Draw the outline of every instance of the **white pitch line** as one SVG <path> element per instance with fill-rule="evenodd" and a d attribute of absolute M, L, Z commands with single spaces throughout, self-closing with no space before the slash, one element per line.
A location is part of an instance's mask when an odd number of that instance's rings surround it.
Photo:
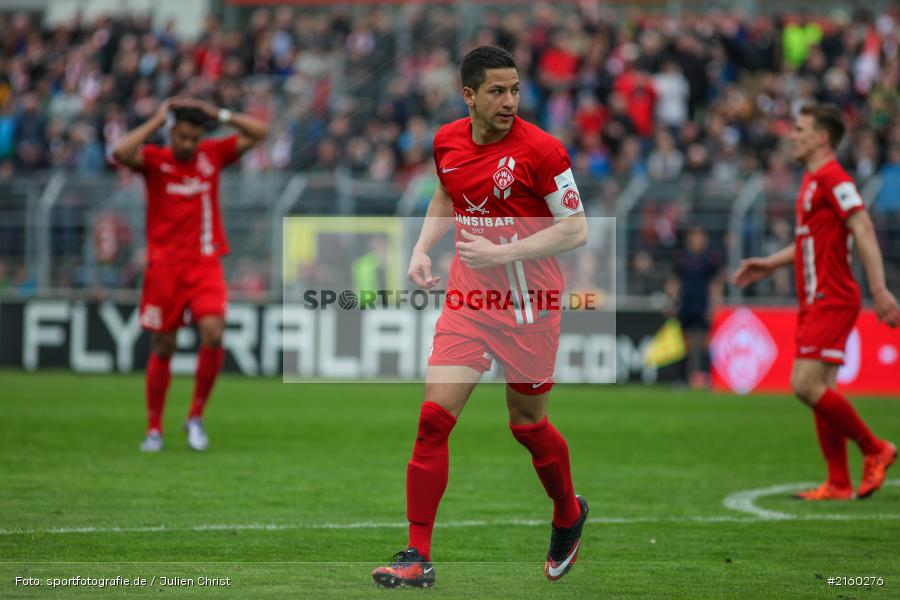
<path fill-rule="evenodd" d="M 728 509 L 749 514 L 760 520 L 809 520 L 809 516 L 799 516 L 787 513 L 769 510 L 758 507 L 755 503 L 759 498 L 803 490 L 814 487 L 819 484 L 808 482 L 801 482 L 740 491 L 727 495 L 722 504 Z M 832 520 L 856 520 L 863 515 L 827 515 Z M 884 481 L 884 485 L 891 485 L 900 486 L 900 479 Z M 826 517 L 826 515 L 820 515 L 820 517 Z"/>
<path fill-rule="evenodd" d="M 125 533 L 192 532 L 224 531 L 343 530 L 366 529 L 396 529 L 408 527 L 408 522 L 386 522 L 365 521 L 350 523 L 329 523 L 265 524 L 261 523 L 239 524 L 206 524 L 184 527 L 154 526 L 134 527 L 97 527 L 93 526 L 77 527 L 62 527 L 39 529 L 0 529 L 0 535 L 6 536 L 21 535 L 89 533 Z M 783 521 L 783 517 L 776 518 L 722 515 L 716 516 L 654 517 L 632 518 L 602 517 L 589 518 L 589 524 L 608 524 L 675 523 L 753 523 Z M 535 527 L 549 527 L 549 521 L 542 519 L 513 519 L 509 520 L 467 520 L 439 522 L 435 526 L 442 528 L 516 526 Z M 887 521 L 900 520 L 900 514 L 877 514 L 859 515 L 837 514 L 823 514 L 819 515 L 789 516 L 790 519 L 802 521 Z"/>

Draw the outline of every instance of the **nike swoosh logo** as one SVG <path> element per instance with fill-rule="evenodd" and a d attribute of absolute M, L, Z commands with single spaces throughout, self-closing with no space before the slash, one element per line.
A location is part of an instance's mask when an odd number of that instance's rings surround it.
<path fill-rule="evenodd" d="M 535 389 L 539 388 L 540 387 L 549 381 L 549 378 L 546 379 L 541 381 L 541 382 L 534 384 L 532 384 L 532 388 Z"/>
<path fill-rule="evenodd" d="M 445 174 L 455 170 L 459 169 L 459 167 L 456 167 L 452 168 L 442 168 L 442 173 L 444 173 Z"/>
<path fill-rule="evenodd" d="M 580 539 L 572 551 L 566 558 L 563 562 L 561 562 L 555 569 L 551 564 L 548 568 L 548 574 L 552 577 L 557 577 L 561 575 L 565 570 L 575 556 L 580 546 Z"/>
<path fill-rule="evenodd" d="M 423 575 L 426 574 L 427 574 L 434 570 L 432 569 L 434 568 L 433 566 L 423 570 Z"/>

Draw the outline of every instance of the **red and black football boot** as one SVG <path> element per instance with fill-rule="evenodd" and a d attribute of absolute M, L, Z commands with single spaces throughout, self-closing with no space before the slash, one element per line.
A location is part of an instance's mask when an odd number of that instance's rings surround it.
<path fill-rule="evenodd" d="M 394 555 L 391 562 L 388 566 L 375 568 L 372 573 L 372 578 L 377 585 L 387 588 L 394 588 L 403 586 L 429 588 L 433 586 L 435 581 L 435 575 L 433 563 L 429 562 L 414 548 L 410 548 Z"/>
<path fill-rule="evenodd" d="M 583 527 L 587 519 L 589 509 L 587 501 L 581 496 L 576 496 L 581 508 L 581 514 L 577 522 L 570 528 L 561 528 L 553 527 L 551 541 L 545 565 L 545 574 L 548 579 L 555 581 L 567 574 L 576 561 L 581 545 L 581 536 Z"/>

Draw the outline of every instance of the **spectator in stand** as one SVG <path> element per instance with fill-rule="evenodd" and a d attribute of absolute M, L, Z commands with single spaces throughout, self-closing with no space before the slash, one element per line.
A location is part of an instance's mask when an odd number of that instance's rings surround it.
<path fill-rule="evenodd" d="M 656 117 L 658 123 L 673 130 L 680 128 L 688 120 L 688 102 L 690 95 L 690 90 L 688 82 L 677 63 L 673 61 L 667 61 L 662 64 L 660 72 L 653 77 L 653 86 L 658 95 L 658 102 L 656 106 Z"/>
<path fill-rule="evenodd" d="M 685 337 L 687 355 L 683 363 L 683 381 L 695 389 L 706 389 L 709 385 L 709 361 L 708 338 L 712 314 L 715 304 L 722 298 L 721 257 L 710 248 L 708 235 L 702 228 L 692 227 L 686 233 L 684 250 L 676 256 L 672 277 L 667 285 L 671 300 L 676 302 L 678 318 Z"/>
<path fill-rule="evenodd" d="M 270 139 L 270 149 L 247 159 L 246 169 L 299 168 L 312 163 L 325 129 L 353 114 L 347 133 L 337 136 L 339 156 L 348 156 L 343 147 L 371 117 L 398 124 L 397 140 L 404 139 L 407 128 L 422 128 L 417 115 L 430 127 L 463 112 L 451 92 L 459 84 L 452 64 L 457 58 L 452 42 L 460 35 L 456 17 L 446 6 L 399 6 L 416 53 L 393 65 L 397 36 L 387 7 L 359 16 L 343 10 L 325 13 L 292 7 L 254 10 L 244 31 L 228 31 L 214 15 L 196 41 L 177 36 L 173 23 L 155 24 L 147 17 L 102 17 L 92 22 L 77 20 L 45 32 L 25 13 L 0 20 L 0 153 L 13 154 L 15 170 L 85 164 L 78 154 L 94 154 L 95 145 L 68 133 L 75 123 L 92 124 L 102 147 L 113 145 L 117 132 L 151 115 L 157 98 L 178 93 L 210 97 L 233 110 L 247 110 L 260 93 L 246 75 L 274 77 L 260 110 L 281 115 L 286 133 Z M 523 105 L 548 128 L 580 147 L 593 146 L 598 127 L 610 165 L 622 167 L 648 159 L 653 135 L 661 125 L 675 132 L 698 131 L 701 139 L 678 139 L 678 150 L 686 154 L 694 141 L 706 144 L 714 173 L 730 173 L 736 155 L 741 163 L 753 152 L 764 164 L 801 101 L 813 99 L 837 101 L 875 136 L 866 139 L 860 170 L 875 173 L 886 155 L 886 134 L 897 121 L 897 82 L 900 62 L 893 51 L 900 37 L 896 11 L 878 15 L 877 21 L 861 11 L 843 22 L 795 15 L 781 22 L 763 16 L 748 18 L 737 13 L 664 20 L 629 13 L 617 20 L 591 6 L 573 7 L 545 3 L 487 15 L 476 36 L 509 45 L 523 66 Z M 407 152 L 394 141 L 395 175 L 405 177 L 428 161 L 427 152 Z M 640 160 L 621 156 L 623 139 L 635 133 L 645 141 Z M 727 130 L 739 132 L 737 147 L 717 141 L 723 117 Z M 15 114 L 15 151 L 9 152 L 9 114 Z M 331 78 L 342 62 L 345 87 L 338 91 Z M 296 100 L 308 107 L 298 113 L 289 108 Z M 705 114 L 718 115 L 705 129 Z M 717 168 L 721 156 L 727 168 Z"/>
<path fill-rule="evenodd" d="M 195 39 L 179 35 L 173 22 L 155 22 L 150 16 L 124 15 L 74 20 L 47 28 L 31 14 L 0 15 L 0 181 L 50 167 L 93 173 L 115 169 L 104 157 L 122 133 L 153 114 L 160 98 L 178 95 L 205 97 L 235 112 L 248 112 L 271 122 L 278 133 L 242 161 L 242 170 L 310 171 L 329 175 L 342 168 L 356 177 L 401 185 L 431 170 L 430 138 L 437 123 L 452 121 L 466 112 L 457 99 L 459 52 L 483 39 L 508 46 L 522 69 L 522 114 L 564 140 L 586 185 L 604 186 L 609 177 L 625 179 L 645 173 L 668 182 L 691 173 L 715 185 L 743 181 L 756 170 L 765 170 L 764 190 L 774 218 L 790 218 L 797 174 L 780 147 L 801 104 L 814 100 L 837 102 L 847 114 L 852 142 L 840 150 L 861 180 L 885 173 L 878 202 L 888 209 L 900 192 L 889 157 L 900 142 L 900 13 L 894 8 L 874 15 L 867 9 L 837 16 L 787 14 L 782 18 L 721 11 L 681 18 L 604 9 L 595 3 L 555 3 L 541 2 L 487 11 L 479 29 L 468 36 L 453 6 L 402 3 L 364 11 L 286 6 L 255 8 L 232 30 L 213 14 Z M 672 243 L 670 208 L 660 206 L 655 244 Z M 647 241 L 646 249 L 661 266 L 666 257 Z"/>
<path fill-rule="evenodd" d="M 635 45 L 629 45 L 625 52 L 627 65 L 625 70 L 617 79 L 614 86 L 614 90 L 623 96 L 627 107 L 627 113 L 634 125 L 637 133 L 642 137 L 647 138 L 651 136 L 654 128 L 654 118 L 658 94 L 649 75 L 645 72 L 638 70 L 635 63 L 636 54 Z"/>
<path fill-rule="evenodd" d="M 676 146 L 674 138 L 668 131 L 662 129 L 657 132 L 654 141 L 654 146 L 647 159 L 647 168 L 649 176 L 656 180 L 674 180 L 681 175 L 684 165 L 684 155 Z"/>
<path fill-rule="evenodd" d="M 618 92 L 612 92 L 609 97 L 609 115 L 604 121 L 602 128 L 602 134 L 604 143 L 615 155 L 619 151 L 622 143 L 626 138 L 637 133 L 635 125 L 628 113 L 628 108 L 627 101 L 624 95 Z"/>

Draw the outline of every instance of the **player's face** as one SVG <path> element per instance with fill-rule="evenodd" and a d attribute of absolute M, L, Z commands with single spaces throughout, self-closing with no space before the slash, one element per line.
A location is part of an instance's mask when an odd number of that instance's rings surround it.
<path fill-rule="evenodd" d="M 814 118 L 810 115 L 799 115 L 795 121 L 794 126 L 791 132 L 790 136 L 793 158 L 800 162 L 804 162 L 810 158 L 819 147 L 826 143 L 827 137 L 825 133 L 816 129 Z"/>
<path fill-rule="evenodd" d="M 174 158 L 178 161 L 185 162 L 192 160 L 203 134 L 203 127 L 183 121 L 179 121 L 173 127 L 171 131 L 171 145 Z"/>
<path fill-rule="evenodd" d="M 520 98 L 519 94 L 520 86 L 518 75 L 516 69 L 489 69 L 485 71 L 485 82 L 475 91 L 465 87 L 465 98 L 473 113 L 473 117 L 489 129 L 500 132 L 507 131 L 511 128 L 518 109 Z"/>

